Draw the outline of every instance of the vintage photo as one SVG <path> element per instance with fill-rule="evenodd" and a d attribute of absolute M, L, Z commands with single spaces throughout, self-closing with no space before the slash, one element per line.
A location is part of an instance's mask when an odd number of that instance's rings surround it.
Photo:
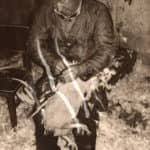
<path fill-rule="evenodd" d="M 145 0 L 141 1 L 137 0 L 0 0 L 0 104 L 0 150 L 150 150 L 150 0 Z"/>

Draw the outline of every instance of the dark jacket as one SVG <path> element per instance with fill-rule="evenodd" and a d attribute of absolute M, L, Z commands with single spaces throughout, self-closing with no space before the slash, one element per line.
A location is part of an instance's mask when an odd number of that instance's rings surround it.
<path fill-rule="evenodd" d="M 114 55 L 115 49 L 115 40 L 112 20 L 111 16 L 107 8 L 101 3 L 94 0 L 83 0 L 82 8 L 81 11 L 81 15 L 77 16 L 76 20 L 68 34 L 62 27 L 60 19 L 61 18 L 54 13 L 54 9 L 52 3 L 44 5 L 40 10 L 35 19 L 30 33 L 29 40 L 27 46 L 27 53 L 31 60 L 39 65 L 41 65 L 37 52 L 36 40 L 37 36 L 40 40 L 42 51 L 50 67 L 54 68 L 57 63 L 59 59 L 55 49 L 54 39 L 57 37 L 61 53 L 70 61 L 74 60 L 78 61 L 79 65 L 80 75 L 81 78 L 86 80 L 100 71 L 109 64 L 111 60 Z"/>

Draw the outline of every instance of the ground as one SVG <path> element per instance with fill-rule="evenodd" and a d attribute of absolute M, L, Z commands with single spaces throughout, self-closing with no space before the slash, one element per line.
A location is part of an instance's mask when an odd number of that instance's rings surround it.
<path fill-rule="evenodd" d="M 130 75 L 125 77 L 125 78 L 118 82 L 116 86 L 112 87 L 112 92 L 108 93 L 109 103 L 109 111 L 104 113 L 100 113 L 101 120 L 99 126 L 97 144 L 97 150 L 101 149 L 102 150 L 149 150 L 150 142 L 150 83 L 144 77 L 149 76 L 150 68 L 141 64 L 140 60 L 138 60 L 135 66 L 133 71 Z M 17 111 L 18 118 L 19 122 L 17 127 L 15 130 L 11 129 L 10 124 L 9 116 L 6 103 L 4 98 L 0 98 L 0 121 L 1 119 L 0 128 L 0 150 L 35 150 L 35 146 L 34 127 L 32 119 L 27 119 L 24 113 L 24 105 L 20 105 Z"/>

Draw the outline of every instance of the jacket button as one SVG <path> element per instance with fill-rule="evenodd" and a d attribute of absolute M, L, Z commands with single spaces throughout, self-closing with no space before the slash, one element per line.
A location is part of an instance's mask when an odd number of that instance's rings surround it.
<path fill-rule="evenodd" d="M 70 44 L 68 41 L 67 46 L 71 46 L 71 42 Z"/>

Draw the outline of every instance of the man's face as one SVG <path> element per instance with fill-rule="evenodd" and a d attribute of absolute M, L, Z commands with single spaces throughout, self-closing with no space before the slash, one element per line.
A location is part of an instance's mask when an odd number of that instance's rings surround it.
<path fill-rule="evenodd" d="M 82 0 L 56 0 L 55 6 L 58 13 L 59 12 L 61 14 L 62 14 L 67 17 L 69 17 L 75 14 L 76 12 L 80 6 L 80 4 Z"/>

